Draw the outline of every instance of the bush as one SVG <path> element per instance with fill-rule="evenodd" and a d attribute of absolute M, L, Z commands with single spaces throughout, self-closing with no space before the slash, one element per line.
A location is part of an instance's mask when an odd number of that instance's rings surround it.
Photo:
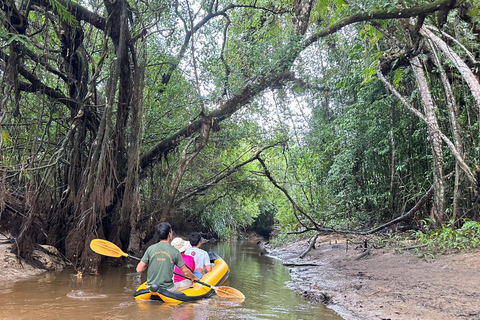
<path fill-rule="evenodd" d="M 465 220 L 461 228 L 456 228 L 453 219 L 446 223 L 441 228 L 431 229 L 430 226 L 434 225 L 435 221 L 429 219 L 422 221 L 424 225 L 423 230 L 416 231 L 414 234 L 417 239 L 428 246 L 431 249 L 437 249 L 434 251 L 447 252 L 452 249 L 460 250 L 465 249 L 470 249 L 478 247 L 480 242 L 480 223 L 469 220 Z"/>

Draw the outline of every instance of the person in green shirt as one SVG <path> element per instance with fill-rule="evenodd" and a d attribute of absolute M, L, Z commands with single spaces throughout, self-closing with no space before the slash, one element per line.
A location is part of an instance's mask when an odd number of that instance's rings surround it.
<path fill-rule="evenodd" d="M 171 225 L 167 222 L 163 222 L 157 225 L 157 233 L 160 240 L 159 242 L 148 247 L 141 260 L 136 267 L 136 272 L 142 272 L 147 270 L 147 286 L 157 285 L 159 288 L 171 291 L 178 291 L 173 281 L 173 274 L 175 265 L 179 267 L 179 268 L 185 276 L 194 281 L 198 281 L 198 279 L 185 265 L 179 251 L 170 244 L 170 242 L 173 237 L 173 231 Z"/>

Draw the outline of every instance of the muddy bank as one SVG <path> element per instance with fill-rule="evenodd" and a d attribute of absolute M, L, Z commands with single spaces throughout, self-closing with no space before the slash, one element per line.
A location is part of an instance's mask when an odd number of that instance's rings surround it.
<path fill-rule="evenodd" d="M 13 253 L 11 253 L 11 237 L 0 232 L 0 267 L 2 270 L 0 273 L 0 285 L 3 285 L 17 281 L 27 279 L 33 276 L 41 274 L 50 271 L 60 271 L 67 265 L 63 258 L 57 250 L 50 246 L 39 246 L 38 249 L 33 252 L 33 256 L 35 263 L 35 265 L 27 263 L 26 261 L 18 257 Z"/>
<path fill-rule="evenodd" d="M 344 238 L 328 236 L 317 238 L 316 248 L 310 251 L 303 259 L 298 258 L 308 246 L 307 241 L 301 241 L 282 248 L 269 250 L 269 255 L 280 259 L 289 267 L 293 279 L 289 286 L 301 295 L 313 301 L 323 302 L 336 311 L 346 320 L 373 319 L 409 320 L 416 319 L 429 320 L 480 319 L 480 289 L 480 251 L 476 250 L 433 258 L 420 258 L 412 252 L 399 253 L 392 249 L 373 249 L 368 256 L 359 258 L 364 250 L 350 245 L 347 252 Z"/>

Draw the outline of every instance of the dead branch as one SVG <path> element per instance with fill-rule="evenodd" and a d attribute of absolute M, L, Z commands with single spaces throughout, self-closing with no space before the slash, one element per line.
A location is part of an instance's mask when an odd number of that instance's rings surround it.
<path fill-rule="evenodd" d="M 317 239 L 319 235 L 319 233 L 317 233 L 310 242 L 310 243 L 308 247 L 299 257 L 301 259 L 303 259 L 308 252 L 315 248 L 315 244 Z"/>
<path fill-rule="evenodd" d="M 292 267 L 297 267 L 314 266 L 320 266 L 322 265 L 311 263 L 305 263 L 301 264 L 303 263 L 298 264 L 294 263 L 282 263 L 283 266 Z"/>
<path fill-rule="evenodd" d="M 426 244 L 422 244 L 420 245 L 408 246 L 401 249 L 409 250 L 410 249 L 414 249 L 429 246 Z"/>
<path fill-rule="evenodd" d="M 304 233 L 310 231 L 317 231 L 334 233 L 343 234 L 348 234 L 367 235 L 375 233 L 392 225 L 405 220 L 411 217 L 416 212 L 430 199 L 433 194 L 434 186 L 432 185 L 425 195 L 424 194 L 416 205 L 406 213 L 401 216 L 373 229 L 365 231 L 343 230 L 339 230 L 329 227 L 317 227 L 311 228 L 307 227 L 303 230 L 295 232 L 290 232 L 287 234 L 299 234 Z"/>
<path fill-rule="evenodd" d="M 359 260 L 369 255 L 370 255 L 371 251 L 372 248 L 370 247 L 368 248 L 362 253 L 353 259 L 355 260 Z"/>

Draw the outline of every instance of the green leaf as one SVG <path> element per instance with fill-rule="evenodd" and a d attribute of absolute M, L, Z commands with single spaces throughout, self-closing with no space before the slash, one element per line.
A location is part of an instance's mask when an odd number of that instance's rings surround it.
<path fill-rule="evenodd" d="M 61 19 L 70 24 L 72 24 L 78 22 L 73 15 L 69 12 L 67 8 L 60 3 L 59 1 L 55 0 L 49 0 L 49 2 L 53 9 L 58 13 L 61 18 Z"/>

